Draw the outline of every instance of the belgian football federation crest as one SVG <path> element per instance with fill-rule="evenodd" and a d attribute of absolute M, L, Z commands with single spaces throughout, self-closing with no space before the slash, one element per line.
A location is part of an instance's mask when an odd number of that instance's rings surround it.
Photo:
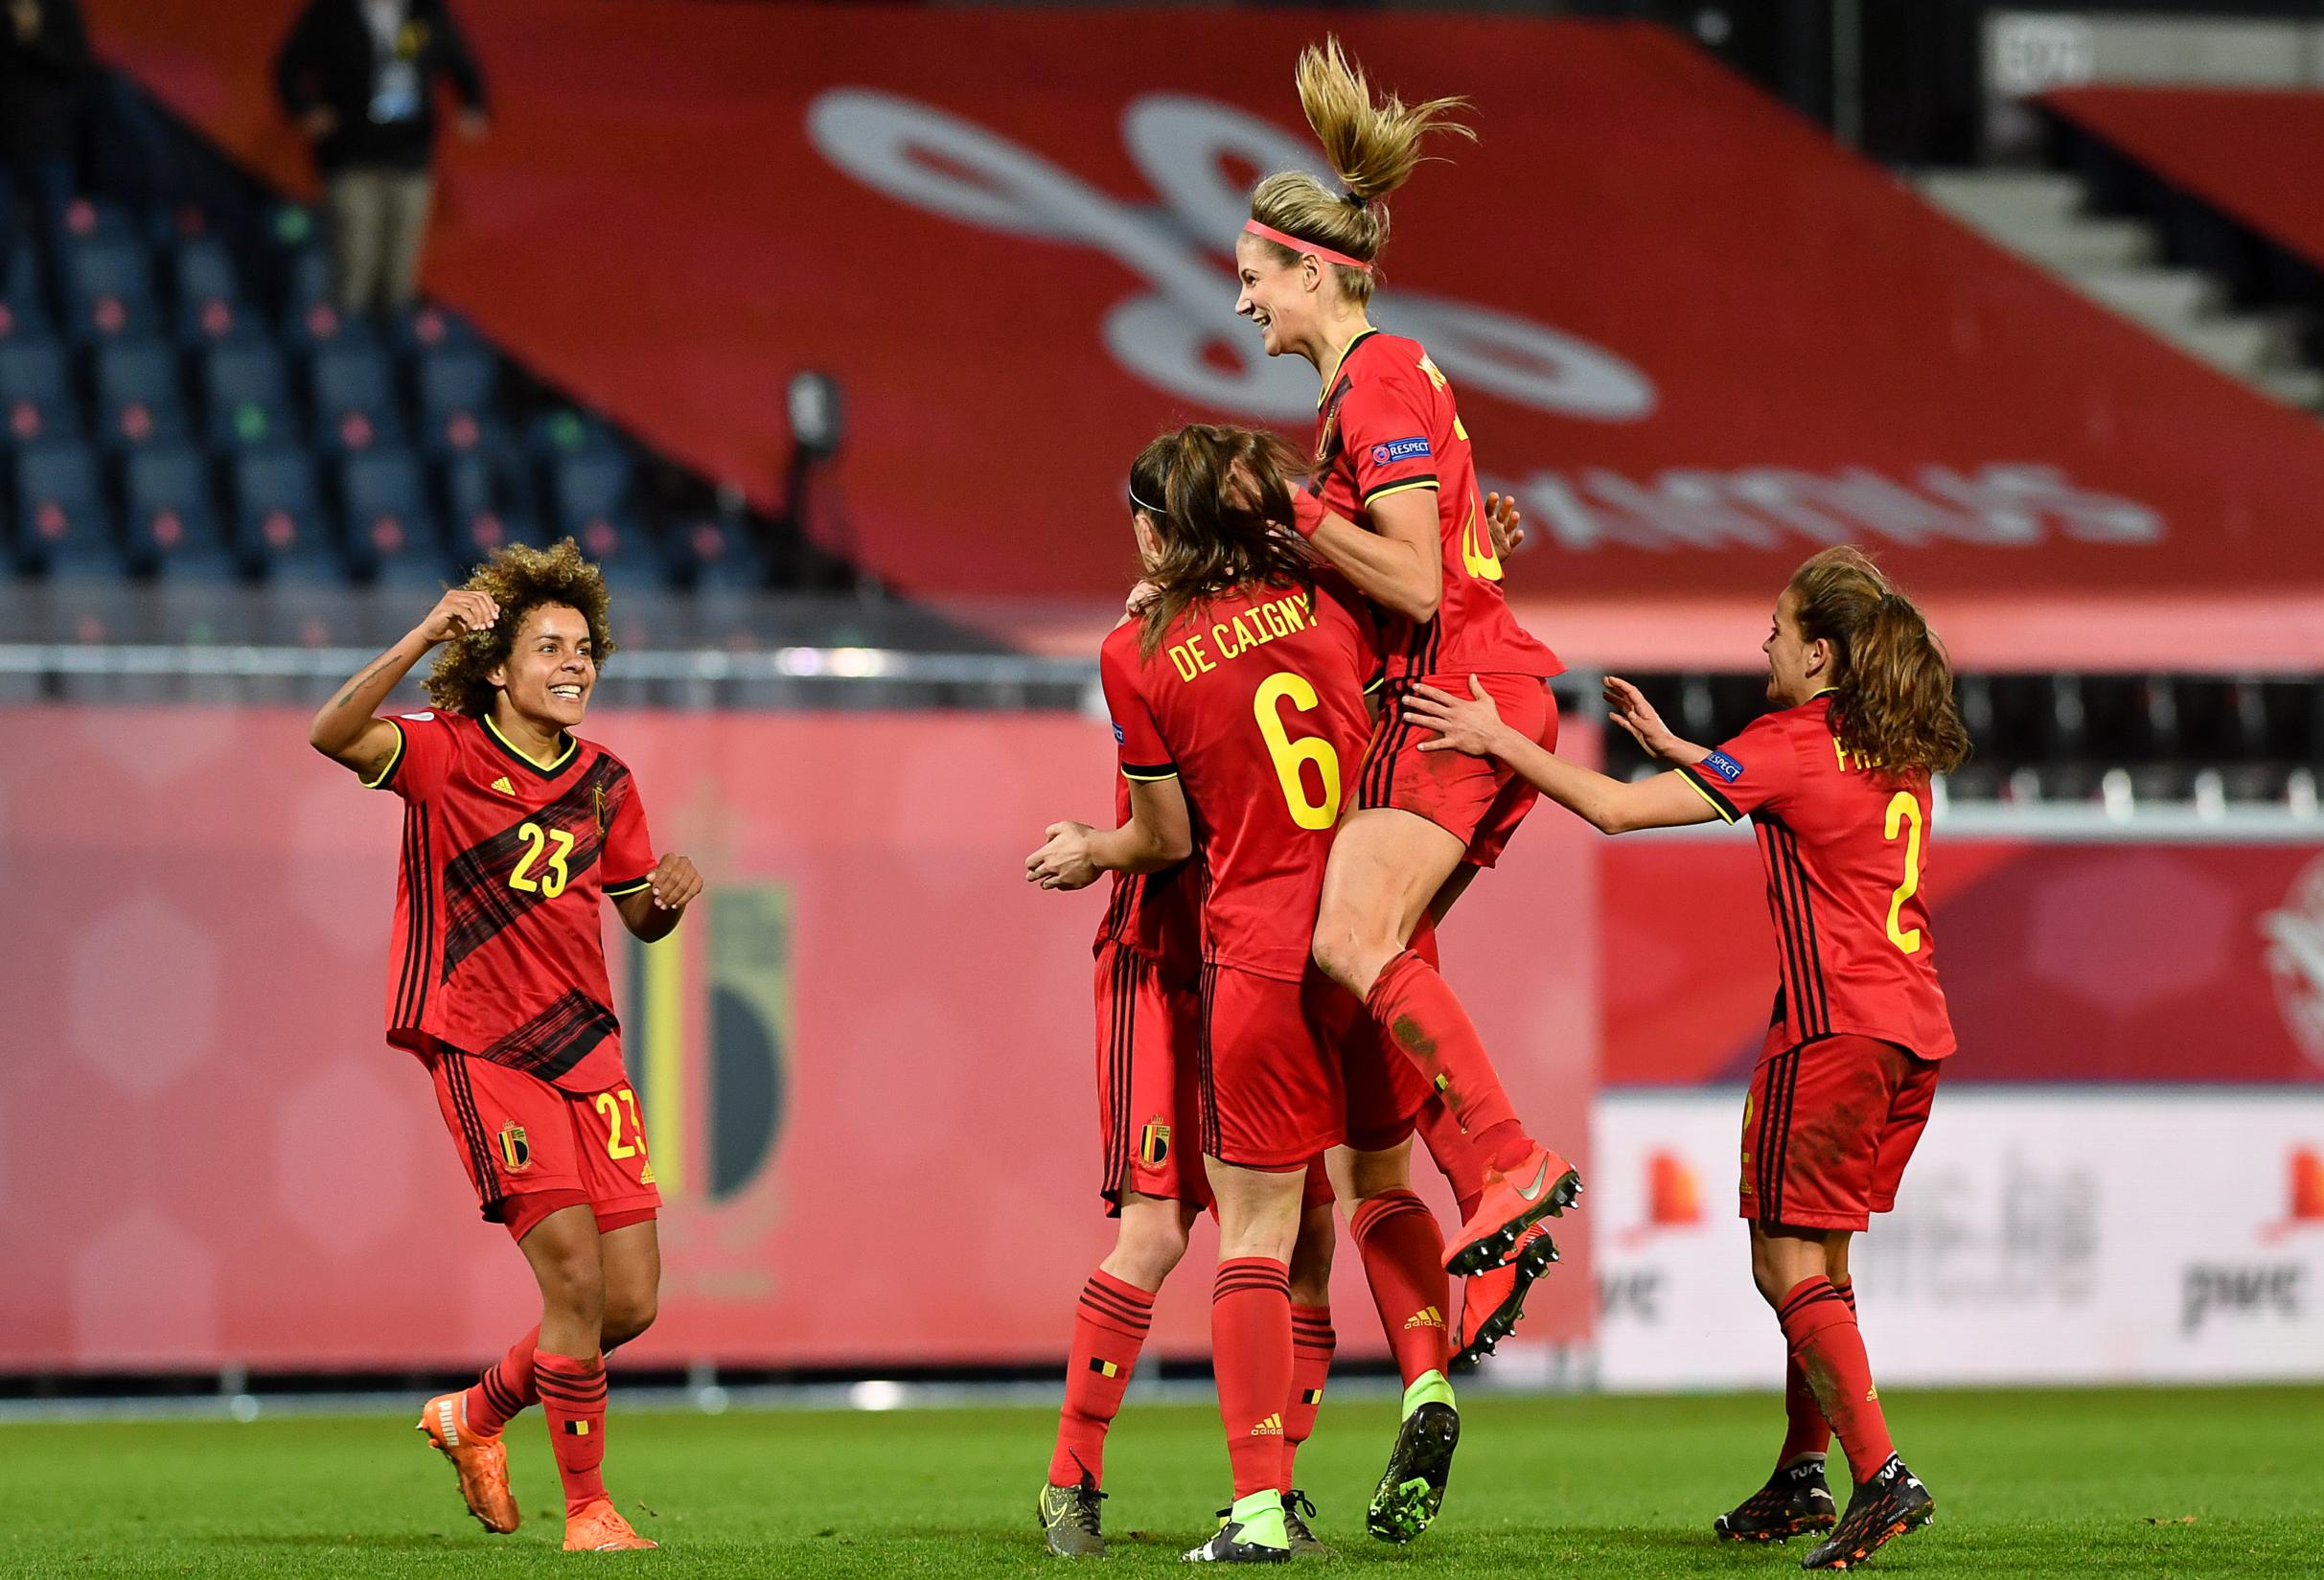
<path fill-rule="evenodd" d="M 529 1168 L 532 1160 L 529 1143 L 524 1126 L 512 1123 L 500 1129 L 497 1138 L 502 1163 L 508 1173 L 519 1173 Z"/>
<path fill-rule="evenodd" d="M 1149 1170 L 1160 1169 L 1170 1156 L 1172 1129 L 1158 1116 L 1147 1121 L 1141 1130 L 1139 1156 L 1142 1166 Z"/>

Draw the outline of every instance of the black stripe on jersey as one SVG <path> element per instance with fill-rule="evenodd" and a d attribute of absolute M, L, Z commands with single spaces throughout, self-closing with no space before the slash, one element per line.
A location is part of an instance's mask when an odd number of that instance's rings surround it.
<path fill-rule="evenodd" d="M 1419 484 L 1434 488 L 1439 486 L 1439 479 L 1434 474 L 1415 474 L 1381 482 L 1362 494 L 1363 502 L 1367 504 L 1382 493 L 1392 490 L 1411 488 Z"/>
<path fill-rule="evenodd" d="M 496 1221 L 504 1197 L 499 1188 L 499 1177 L 485 1126 L 477 1109 L 464 1055 L 454 1049 L 439 1053 L 448 1091 L 450 1096 L 481 1200 L 482 1216 L 488 1221 Z"/>
<path fill-rule="evenodd" d="M 459 962 L 552 897 L 538 886 L 528 892 L 512 887 L 507 880 L 520 855 L 532 843 L 520 832 L 527 823 L 565 832 L 575 839 L 564 860 L 568 883 L 594 866 L 604 851 L 604 832 L 599 823 L 596 797 L 601 790 L 610 804 L 631 776 L 611 757 L 601 754 L 572 786 L 548 804 L 520 815 L 515 822 L 465 851 L 448 864 L 446 917 L 449 929 L 443 950 L 442 973 L 447 979 Z"/>
<path fill-rule="evenodd" d="M 1198 1149 L 1207 1156 L 1218 1156 L 1220 1130 L 1213 1075 L 1211 1021 L 1218 967 L 1206 961 L 1199 973 L 1199 999 L 1200 1032 L 1198 1040 Z"/>
<path fill-rule="evenodd" d="M 1763 1209 L 1770 1222 L 1781 1223 L 1801 1050 L 1795 1046 L 1782 1055 L 1770 1080 L 1771 1108 L 1774 1111 L 1767 1166 L 1768 1179 L 1762 1201 Z"/>
<path fill-rule="evenodd" d="M 436 920 L 437 877 L 433 862 L 429 809 L 424 805 L 406 808 L 403 852 L 406 909 L 406 949 L 396 997 L 393 1023 L 399 1027 L 416 1027 L 423 1023 L 428 988 Z"/>
<path fill-rule="evenodd" d="M 1779 887 L 1785 892 L 1796 914 L 1796 927 L 1803 942 L 1802 966 L 1803 993 L 1798 1006 L 1801 1040 L 1830 1034 L 1829 1004 L 1823 973 L 1811 897 L 1804 863 L 1798 854 L 1796 835 L 1778 819 L 1774 827 L 1775 842 L 1789 881 Z"/>
<path fill-rule="evenodd" d="M 1771 918 L 1777 929 L 1781 995 L 1792 1012 L 1794 1031 L 1804 1038 L 1808 1015 L 1807 993 L 1803 953 L 1803 939 L 1787 893 L 1787 873 L 1779 845 L 1780 821 L 1762 812 L 1753 818 L 1768 875 Z"/>
<path fill-rule="evenodd" d="M 550 1005 L 485 1049 L 481 1056 L 492 1062 L 552 1082 L 572 1069 L 608 1036 L 618 1030 L 618 1020 L 610 1009 L 577 990 L 568 990 Z"/>
<path fill-rule="evenodd" d="M 1119 770 L 1126 779 L 1140 783 L 1154 782 L 1178 776 L 1179 771 L 1174 764 L 1165 763 L 1157 765 L 1141 765 L 1122 764 Z"/>
<path fill-rule="evenodd" d="M 1691 785 L 1709 801 L 1728 823 L 1739 820 L 1741 814 L 1720 787 L 1712 783 L 1710 777 L 1698 771 L 1694 765 L 1682 765 L 1676 770 L 1687 776 Z"/>
<path fill-rule="evenodd" d="M 1108 1052 L 1111 1108 L 1106 1157 L 1106 1181 L 1108 1189 L 1121 1190 L 1127 1178 L 1132 1124 L 1132 1086 L 1135 1066 L 1137 962 L 1131 950 L 1118 943 L 1115 949 L 1110 986 L 1110 1042 Z"/>

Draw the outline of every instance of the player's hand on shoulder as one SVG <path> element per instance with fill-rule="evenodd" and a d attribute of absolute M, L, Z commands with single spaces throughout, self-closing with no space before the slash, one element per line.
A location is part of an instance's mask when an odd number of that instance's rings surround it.
<path fill-rule="evenodd" d="M 1438 732 L 1437 738 L 1419 744 L 1420 751 L 1455 750 L 1481 756 L 1494 755 L 1496 738 L 1504 726 L 1496 706 L 1477 676 L 1470 676 L 1471 697 L 1465 699 L 1423 683 L 1415 687 L 1399 703 L 1404 719 Z"/>
<path fill-rule="evenodd" d="M 1636 686 L 1622 677 L 1608 675 L 1603 679 L 1602 694 L 1612 721 L 1628 733 L 1650 756 L 1659 761 L 1666 759 L 1678 741 L 1663 721 L 1658 712 Z"/>
<path fill-rule="evenodd" d="M 1513 495 L 1505 495 L 1489 492 L 1485 496 L 1484 505 L 1496 556 L 1511 554 L 1526 541 L 1527 532 L 1522 522 L 1522 516 Z"/>
<path fill-rule="evenodd" d="M 496 623 L 500 612 L 496 603 L 489 594 L 465 588 L 454 588 L 446 592 L 416 630 L 423 640 L 432 645 L 478 631 L 490 630 Z"/>
<path fill-rule="evenodd" d="M 673 853 L 663 855 L 649 878 L 649 891 L 656 908 L 666 910 L 679 910 L 702 892 L 703 882 L 695 865 L 688 857 Z"/>
<path fill-rule="evenodd" d="M 1090 859 L 1088 847 L 1093 831 L 1091 825 L 1068 820 L 1053 824 L 1046 830 L 1047 842 L 1026 859 L 1026 880 L 1045 889 L 1072 890 L 1082 888 L 1094 882 L 1100 871 Z"/>

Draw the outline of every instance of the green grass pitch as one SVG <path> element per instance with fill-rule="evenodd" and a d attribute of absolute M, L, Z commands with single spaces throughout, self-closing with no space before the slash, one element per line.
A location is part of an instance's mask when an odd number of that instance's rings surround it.
<path fill-rule="evenodd" d="M 6 1575 L 525 1575 L 610 1569 L 671 1576 L 970 1576 L 1051 1570 L 1031 1516 L 1054 1418 L 1036 1408 L 701 1414 L 621 1412 L 617 1391 L 609 1469 L 618 1503 L 664 1550 L 624 1555 L 563 1555 L 557 1483 L 537 1415 L 512 1428 L 513 1474 L 528 1523 L 514 1537 L 489 1537 L 465 1517 L 447 1467 L 400 1416 L 0 1426 L 0 1481 L 12 1516 L 0 1558 Z M 1885 1549 L 1872 1569 L 1898 1576 L 2324 1576 L 2324 1387 L 1898 1393 L 1888 1407 L 1900 1444 L 1941 1502 L 1937 1523 Z M 1394 1423 L 1387 1398 L 1332 1400 L 1300 1464 L 1341 1569 L 1438 1576 L 1771 1576 L 1794 1571 L 1804 1545 L 1749 1549 L 1710 1541 L 1709 1520 L 1759 1484 L 1781 1432 L 1780 1406 L 1772 1397 L 1473 1399 L 1444 1516 L 1415 1546 L 1391 1549 L 1362 1535 L 1363 1506 Z M 1228 1490 L 1215 1413 L 1196 1406 L 1131 1404 L 1113 1433 L 1106 1511 L 1113 1572 L 1162 1573 L 1205 1532 Z"/>

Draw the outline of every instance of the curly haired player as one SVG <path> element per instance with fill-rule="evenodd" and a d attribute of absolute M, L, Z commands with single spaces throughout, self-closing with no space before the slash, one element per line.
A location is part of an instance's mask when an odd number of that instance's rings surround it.
<path fill-rule="evenodd" d="M 654 857 L 643 806 L 629 767 L 605 748 L 574 737 L 611 643 L 605 579 L 568 538 L 550 549 L 503 547 L 314 716 L 310 744 L 406 805 L 389 978 L 388 1039 L 428 1068 L 442 1113 L 487 1219 L 507 1228 L 541 1291 L 542 1317 L 472 1387 L 428 1400 L 419 1426 L 454 1465 L 470 1512 L 495 1533 L 518 1528 L 500 1431 L 528 1403 L 541 1403 L 565 1491 L 567 1550 L 655 1547 L 617 1513 L 601 1480 L 607 1389 L 603 1354 L 644 1332 L 655 1317 L 659 1271 L 656 1187 L 635 1096 L 625 1075 L 602 941 L 599 897 L 611 898 L 629 930 L 649 943 L 672 932 L 702 884 L 687 857 Z M 441 645 L 426 689 L 434 709 L 385 720 L 373 715 L 405 674 Z"/>

